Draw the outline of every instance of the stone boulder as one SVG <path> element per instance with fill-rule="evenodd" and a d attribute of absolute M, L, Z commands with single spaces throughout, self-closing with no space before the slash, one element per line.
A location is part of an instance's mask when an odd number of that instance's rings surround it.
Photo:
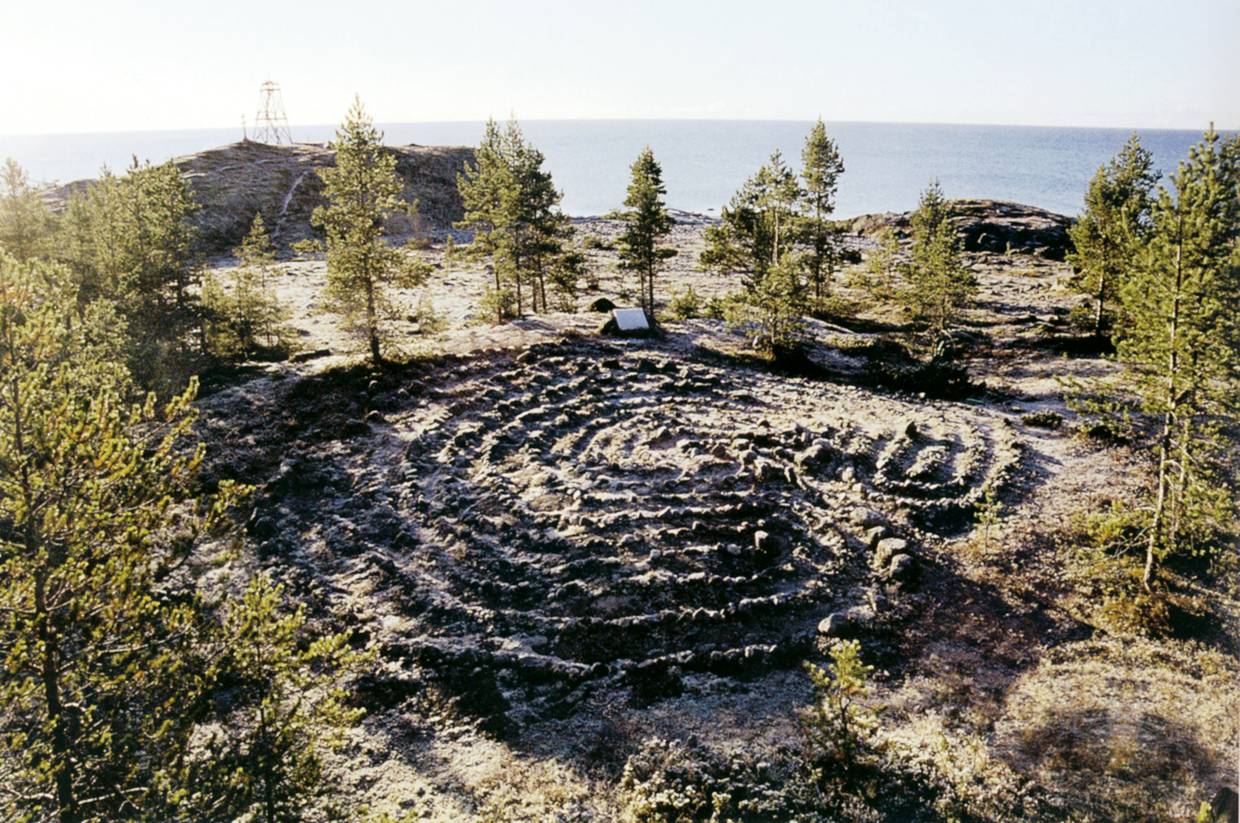
<path fill-rule="evenodd" d="M 1057 261 L 1064 260 L 1073 247 L 1068 231 L 1074 219 L 1038 207 L 1010 202 L 985 199 L 950 200 L 954 221 L 965 250 L 1004 253 L 1010 250 Z M 847 223 L 847 228 L 854 233 L 872 236 L 889 226 L 902 238 L 911 237 L 911 212 L 862 215 Z"/>

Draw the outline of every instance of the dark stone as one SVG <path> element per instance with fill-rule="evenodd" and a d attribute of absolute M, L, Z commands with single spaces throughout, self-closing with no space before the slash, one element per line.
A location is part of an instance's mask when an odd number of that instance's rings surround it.
<path fill-rule="evenodd" d="M 246 526 L 247 531 L 250 536 L 256 540 L 263 541 L 267 540 L 274 536 L 276 532 L 276 525 L 272 518 L 265 516 L 259 516 L 256 509 Z"/>
<path fill-rule="evenodd" d="M 1068 231 L 1072 218 L 1035 207 L 1011 202 L 988 200 L 954 200 L 950 202 L 953 221 L 966 251 L 975 252 L 1005 253 L 1015 251 L 1049 260 L 1062 261 L 1073 247 Z M 911 212 L 899 214 L 874 214 L 861 216 L 852 221 L 851 228 L 854 232 L 870 235 L 890 226 L 901 236 L 908 237 L 911 231 Z"/>
<path fill-rule="evenodd" d="M 322 348 L 295 354 L 290 358 L 292 362 L 299 363 L 307 362 L 311 360 L 329 356 L 332 354 L 331 350 L 326 348 Z"/>
<path fill-rule="evenodd" d="M 917 573 L 917 567 L 915 559 L 909 554 L 896 554 L 892 559 L 887 571 L 887 577 L 893 581 L 900 583 L 907 583 L 915 580 Z"/>
<path fill-rule="evenodd" d="M 1209 823 L 1240 823 L 1240 796 L 1229 787 L 1223 787 L 1216 794 L 1210 808 Z"/>
<path fill-rule="evenodd" d="M 588 304 L 587 308 L 590 312 L 601 313 L 609 313 L 617 306 L 609 299 L 605 297 L 599 297 Z"/>

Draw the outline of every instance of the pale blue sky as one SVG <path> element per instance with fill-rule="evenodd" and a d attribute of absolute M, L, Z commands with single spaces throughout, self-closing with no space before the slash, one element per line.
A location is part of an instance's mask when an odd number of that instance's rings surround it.
<path fill-rule="evenodd" d="M 758 0 L 613 0 L 604 4 L 579 0 L 471 0 L 465 3 L 345 0 L 154 2 L 147 0 L 7 0 L 2 16 L 6 33 L 0 55 L 0 134 L 232 126 L 255 109 L 258 84 L 269 76 L 280 82 L 293 124 L 336 122 L 356 91 L 379 122 L 478 119 L 515 113 L 522 118 L 724 118 L 856 120 L 1184 128 L 1240 128 L 1240 0 Z"/>

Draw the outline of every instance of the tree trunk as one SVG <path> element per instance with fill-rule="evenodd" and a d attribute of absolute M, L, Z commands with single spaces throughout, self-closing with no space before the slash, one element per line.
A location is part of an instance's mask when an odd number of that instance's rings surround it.
<path fill-rule="evenodd" d="M 1170 545 L 1179 546 L 1182 521 L 1184 512 L 1184 501 L 1189 482 L 1190 446 L 1190 441 L 1192 426 L 1192 418 L 1185 417 L 1181 422 L 1178 448 L 1177 471 L 1178 475 L 1170 508 L 1169 529 Z"/>
<path fill-rule="evenodd" d="M 382 364 L 378 331 L 373 281 L 367 280 L 367 326 L 370 352 L 373 365 L 377 367 Z"/>
<path fill-rule="evenodd" d="M 1177 348 L 1183 279 L 1182 252 L 1183 246 L 1183 215 L 1181 211 L 1178 221 L 1175 257 L 1175 279 L 1171 317 L 1168 322 L 1168 355 L 1166 379 L 1166 393 L 1162 432 L 1160 436 L 1156 500 L 1147 548 L 1142 584 L 1147 593 L 1152 591 L 1152 580 L 1156 553 L 1162 542 L 1161 538 L 1167 502 L 1167 486 L 1172 434 L 1176 421 L 1178 406 L 1176 380 L 1179 370 L 1179 361 Z"/>
<path fill-rule="evenodd" d="M 496 302 L 496 323 L 502 323 L 504 319 L 503 314 L 502 286 L 498 267 L 492 264 L 491 269 L 494 278 Z"/>
<path fill-rule="evenodd" d="M 53 753 L 53 769 L 56 791 L 58 823 L 77 823 L 79 816 L 75 792 L 72 759 L 72 749 L 67 731 L 67 718 L 61 701 L 59 657 L 54 633 L 49 625 L 52 618 L 46 600 L 46 571 L 41 570 L 36 577 L 35 592 L 37 619 L 37 637 L 42 648 L 41 677 L 48 720 L 51 731 L 51 745 Z"/>
<path fill-rule="evenodd" d="M 1171 433 L 1174 422 L 1174 414 L 1169 411 L 1164 414 L 1163 428 L 1160 436 L 1156 499 L 1154 509 L 1154 515 L 1147 547 L 1142 582 L 1143 588 L 1148 592 L 1152 591 L 1151 585 L 1157 548 L 1161 543 L 1160 535 L 1162 530 L 1167 494 L 1167 473 L 1171 440 Z"/>
<path fill-rule="evenodd" d="M 1094 336 L 1098 339 L 1103 338 L 1104 325 L 1106 288 L 1109 282 L 1108 273 L 1115 251 L 1112 247 L 1108 235 L 1104 233 L 1102 239 L 1102 260 L 1099 268 L 1094 323 Z"/>
<path fill-rule="evenodd" d="M 653 261 L 649 265 L 645 277 L 645 290 L 643 297 L 647 314 L 653 323 L 655 309 L 654 306 L 654 289 L 653 285 L 654 277 L 654 265 Z"/>
<path fill-rule="evenodd" d="M 51 731 L 52 765 L 56 794 L 58 823 L 78 823 L 79 813 L 74 782 L 73 753 L 61 696 L 60 661 L 58 641 L 52 625 L 53 611 L 47 600 L 47 583 L 48 567 L 57 564 L 58 550 L 53 548 L 44 566 L 35 575 L 35 591 L 36 637 L 42 651 L 40 677 L 46 705 L 46 714 Z M 34 494 L 28 462 L 23 461 L 21 471 L 22 499 L 27 515 L 23 538 L 26 553 L 29 558 L 39 557 L 40 542 L 31 519 L 35 506 Z M 14 376 L 11 386 L 14 417 L 13 444 L 18 455 L 24 454 L 23 400 L 19 383 Z"/>

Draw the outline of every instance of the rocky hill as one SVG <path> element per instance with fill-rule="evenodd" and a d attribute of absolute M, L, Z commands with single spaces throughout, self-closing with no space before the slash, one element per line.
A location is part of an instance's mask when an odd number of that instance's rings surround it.
<path fill-rule="evenodd" d="M 205 252 L 224 253 L 236 246 L 247 231 L 255 213 L 261 213 L 278 245 L 285 245 L 310 236 L 310 213 L 323 202 L 323 185 L 315 170 L 335 164 L 335 151 L 321 143 L 276 146 L 250 141 L 244 141 L 173 160 L 189 181 L 201 209 L 195 218 Z M 463 216 L 455 176 L 475 156 L 469 147 L 389 146 L 388 150 L 397 158 L 397 172 L 405 183 L 403 199 L 418 203 L 416 214 L 394 218 L 387 227 L 392 234 L 406 234 L 446 227 Z M 89 181 L 78 181 L 58 188 L 49 195 L 53 208 L 62 207 L 72 193 L 89 185 Z"/>
<path fill-rule="evenodd" d="M 960 199 L 951 201 L 955 221 L 962 236 L 965 250 L 997 252 L 1016 251 L 1035 255 L 1051 260 L 1062 261 L 1073 247 L 1067 230 L 1073 222 L 1072 218 L 1032 206 L 1005 201 Z M 912 212 L 861 215 L 847 224 L 848 229 L 859 234 L 873 235 L 885 227 L 891 227 L 902 237 L 910 235 Z"/>

